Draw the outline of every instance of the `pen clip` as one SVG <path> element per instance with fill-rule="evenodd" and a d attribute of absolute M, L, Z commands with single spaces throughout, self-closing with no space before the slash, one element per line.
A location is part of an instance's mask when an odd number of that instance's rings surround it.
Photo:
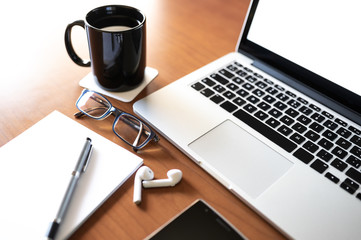
<path fill-rule="evenodd" d="M 93 150 L 93 146 L 91 145 L 90 144 L 90 149 L 86 158 L 86 161 L 83 167 L 82 172 L 85 172 L 89 163 L 89 160 L 92 154 Z"/>

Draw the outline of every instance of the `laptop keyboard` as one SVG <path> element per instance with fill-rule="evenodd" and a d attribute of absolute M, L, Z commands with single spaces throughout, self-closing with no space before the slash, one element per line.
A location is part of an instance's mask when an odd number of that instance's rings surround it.
<path fill-rule="evenodd" d="M 361 162 L 361 131 L 337 117 L 332 112 L 323 110 L 321 106 L 309 102 L 296 94 L 294 90 L 289 90 L 273 82 L 251 69 L 234 62 L 190 86 L 251 127 L 313 169 L 331 181 L 350 194 L 361 200 L 361 174 L 360 170 Z"/>

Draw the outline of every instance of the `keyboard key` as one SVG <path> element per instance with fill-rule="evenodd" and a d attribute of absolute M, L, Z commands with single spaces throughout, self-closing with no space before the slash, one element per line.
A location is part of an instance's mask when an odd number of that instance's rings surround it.
<path fill-rule="evenodd" d="M 303 162 L 307 164 L 313 160 L 314 156 L 312 154 L 301 148 L 297 149 L 293 154 L 294 156 Z"/>
<path fill-rule="evenodd" d="M 334 144 L 326 139 L 324 138 L 323 138 L 318 142 L 318 146 L 319 145 L 325 149 L 328 150 L 332 148 Z"/>
<path fill-rule="evenodd" d="M 352 133 L 348 130 L 342 127 L 340 127 L 337 131 L 337 133 L 347 139 L 351 134 Z M 352 142 L 352 139 L 351 140 Z"/>
<path fill-rule="evenodd" d="M 233 102 L 234 103 L 238 105 L 239 106 L 241 106 L 245 104 L 246 102 L 246 101 L 239 97 L 238 97 L 234 99 Z"/>
<path fill-rule="evenodd" d="M 260 110 L 258 111 L 254 114 L 254 116 L 263 121 L 264 120 L 267 118 L 268 118 L 268 114 L 264 113 L 264 112 Z"/>
<path fill-rule="evenodd" d="M 256 107 L 250 104 L 248 104 L 244 106 L 243 109 L 245 109 L 248 113 L 252 113 L 256 111 L 258 109 Z"/>
<path fill-rule="evenodd" d="M 282 93 L 279 93 L 276 97 L 282 101 L 286 101 L 290 98 L 288 96 Z"/>
<path fill-rule="evenodd" d="M 236 61 L 235 60 L 234 64 L 239 67 L 242 67 L 243 69 L 243 65 Z"/>
<path fill-rule="evenodd" d="M 296 99 L 302 103 L 302 104 L 307 105 L 308 103 L 308 101 L 300 97 L 299 97 Z"/>
<path fill-rule="evenodd" d="M 328 152 L 323 149 L 322 149 L 317 153 L 317 157 L 318 157 L 323 160 L 327 162 L 331 160 L 333 157 L 333 155 L 332 154 Z"/>
<path fill-rule="evenodd" d="M 336 141 L 336 144 L 346 150 L 351 146 L 351 143 L 345 139 L 341 137 Z"/>
<path fill-rule="evenodd" d="M 306 115 L 310 115 L 313 111 L 305 106 L 302 106 L 299 110 L 300 112 Z"/>
<path fill-rule="evenodd" d="M 271 93 L 269 94 L 274 95 L 278 93 L 279 92 L 275 89 L 271 87 L 270 87 L 266 89 L 266 92 Z"/>
<path fill-rule="evenodd" d="M 204 82 L 203 83 L 211 87 L 215 85 L 217 83 L 208 78 L 206 78 L 200 81 Z"/>
<path fill-rule="evenodd" d="M 232 65 L 227 66 L 227 70 L 228 69 L 233 72 L 239 69 L 235 66 L 231 64 Z"/>
<path fill-rule="evenodd" d="M 263 99 L 264 101 L 270 104 L 271 104 L 277 100 L 273 97 L 269 95 L 266 95 Z"/>
<path fill-rule="evenodd" d="M 319 124 L 315 122 L 313 122 L 309 127 L 316 132 L 319 133 L 325 128 Z"/>
<path fill-rule="evenodd" d="M 339 125 L 329 120 L 328 120 L 324 122 L 323 125 L 331 130 L 335 130 L 338 126 Z"/>
<path fill-rule="evenodd" d="M 205 87 L 202 83 L 198 82 L 197 82 L 193 84 L 192 83 L 191 87 L 198 91 L 204 88 Z"/>
<path fill-rule="evenodd" d="M 266 111 L 270 109 L 271 107 L 271 106 L 264 102 L 260 102 L 257 106 L 263 110 Z"/>
<path fill-rule="evenodd" d="M 270 80 L 265 78 L 264 81 L 270 85 L 271 85 L 275 84 Z"/>
<path fill-rule="evenodd" d="M 311 121 L 311 119 L 303 115 L 302 115 L 298 117 L 297 120 L 304 125 L 308 125 Z"/>
<path fill-rule="evenodd" d="M 352 148 L 351 148 L 350 152 L 356 156 L 356 157 L 361 158 L 361 149 L 359 147 L 355 146 Z"/>
<path fill-rule="evenodd" d="M 310 130 L 306 132 L 305 135 L 307 138 L 313 141 L 315 141 L 319 139 L 320 137 L 320 135 L 319 135 L 313 131 L 311 130 Z"/>
<path fill-rule="evenodd" d="M 229 99 L 231 99 L 235 97 L 236 96 L 233 92 L 227 91 L 222 95 Z"/>
<path fill-rule="evenodd" d="M 279 120 L 282 122 L 288 126 L 289 126 L 294 123 L 294 120 L 288 116 L 286 115 L 285 115 Z"/>
<path fill-rule="evenodd" d="M 350 141 L 360 147 L 361 147 L 361 137 L 356 136 L 354 135 L 350 140 Z"/>
<path fill-rule="evenodd" d="M 244 83 L 244 79 L 243 81 L 242 79 L 238 77 L 234 77 L 232 80 L 233 82 L 239 85 L 243 83 Z"/>
<path fill-rule="evenodd" d="M 221 93 L 225 91 L 226 89 L 222 86 L 220 85 L 218 85 L 213 88 L 213 89 L 219 93 Z"/>
<path fill-rule="evenodd" d="M 246 90 L 242 89 L 241 89 L 236 92 L 239 96 L 244 97 L 245 97 L 249 94 Z"/>
<path fill-rule="evenodd" d="M 348 154 L 346 151 L 337 146 L 332 150 L 332 152 L 333 154 L 342 159 Z"/>
<path fill-rule="evenodd" d="M 231 112 L 235 111 L 238 107 L 232 103 L 228 101 L 225 102 L 220 105 L 221 107 L 229 112 Z"/>
<path fill-rule="evenodd" d="M 262 75 L 258 73 L 254 73 L 254 75 L 258 78 L 262 79 L 264 77 Z"/>
<path fill-rule="evenodd" d="M 360 184 L 361 184 L 361 172 L 357 171 L 355 168 L 351 167 L 346 171 L 346 175 Z"/>
<path fill-rule="evenodd" d="M 244 77 L 248 75 L 246 71 L 240 70 L 236 71 L 236 72 L 239 76 Z"/>
<path fill-rule="evenodd" d="M 273 109 L 270 110 L 269 113 L 271 115 L 276 118 L 277 118 L 282 115 L 282 112 L 278 110 L 273 108 Z"/>
<path fill-rule="evenodd" d="M 274 105 L 277 109 L 282 110 L 286 109 L 287 107 L 287 105 L 279 101 L 274 104 Z"/>
<path fill-rule="evenodd" d="M 276 84 L 275 86 L 278 90 L 283 91 L 285 90 L 283 87 Z"/>
<path fill-rule="evenodd" d="M 234 74 L 224 69 L 220 70 L 219 73 L 220 73 L 228 78 L 232 78 L 234 75 Z"/>
<path fill-rule="evenodd" d="M 338 178 L 329 172 L 328 171 L 325 175 L 325 177 L 332 181 L 333 182 L 337 184 L 339 182 L 339 178 Z"/>
<path fill-rule="evenodd" d="M 353 166 L 353 167 L 358 168 L 361 166 L 361 160 L 352 155 L 350 155 L 346 160 L 346 162 Z"/>
<path fill-rule="evenodd" d="M 252 83 L 256 82 L 257 80 L 257 78 L 253 76 L 250 75 L 246 77 L 246 81 L 247 80 Z"/>
<path fill-rule="evenodd" d="M 307 130 L 307 128 L 301 124 L 297 122 L 292 126 L 292 129 L 296 130 L 297 132 L 302 133 Z"/>
<path fill-rule="evenodd" d="M 248 72 L 248 73 L 252 73 L 253 71 L 250 69 L 246 67 L 244 67 L 244 70 Z"/>
<path fill-rule="evenodd" d="M 342 120 L 338 118 L 336 118 L 335 121 L 337 123 L 344 127 L 347 127 L 347 123 Z"/>
<path fill-rule="evenodd" d="M 266 125 L 247 113 L 241 109 L 237 110 L 233 115 L 257 131 L 288 152 L 292 152 L 297 146 L 297 145 L 276 131 Z"/>
<path fill-rule="evenodd" d="M 211 74 L 213 75 L 209 75 L 218 82 L 222 84 L 223 85 L 225 85 L 229 83 L 229 80 L 225 79 L 225 78 L 218 74 Z"/>
<path fill-rule="evenodd" d="M 262 89 L 264 89 L 268 86 L 265 82 L 259 81 L 255 84 L 255 85 Z"/>
<path fill-rule="evenodd" d="M 284 125 L 282 125 L 279 129 L 278 127 L 278 131 L 282 134 L 286 136 L 290 135 L 293 131 L 291 129 Z"/>
<path fill-rule="evenodd" d="M 332 141 L 336 139 L 337 138 L 337 134 L 336 134 L 333 132 L 329 130 L 326 130 L 322 135 L 328 139 Z"/>
<path fill-rule="evenodd" d="M 231 83 L 227 85 L 228 88 L 233 91 L 237 90 L 239 87 L 233 83 Z"/>
<path fill-rule="evenodd" d="M 207 88 L 202 90 L 201 89 L 200 93 L 207 97 L 209 97 L 214 94 L 214 91 L 210 90 L 212 89 Z"/>
<path fill-rule="evenodd" d="M 326 118 L 318 113 L 314 113 L 311 117 L 311 118 L 320 123 L 322 123 L 325 119 Z"/>
<path fill-rule="evenodd" d="M 279 124 L 280 126 L 280 122 L 275 119 L 271 117 L 271 118 L 266 121 L 267 124 L 273 128 L 276 128 Z"/>
<path fill-rule="evenodd" d="M 297 101 L 293 99 L 291 99 L 291 100 L 287 102 L 287 104 L 294 108 L 297 108 L 302 104 Z"/>
<path fill-rule="evenodd" d="M 330 119 L 333 119 L 335 117 L 333 115 L 325 111 L 322 111 L 321 114 L 326 117 Z"/>
<path fill-rule="evenodd" d="M 303 145 L 303 149 L 304 148 L 309 151 L 309 152 L 314 153 L 319 149 L 319 146 L 314 143 L 310 141 L 308 141 Z"/>
<path fill-rule="evenodd" d="M 294 141 L 298 144 L 300 144 L 306 140 L 306 138 L 305 138 L 299 134 L 297 133 L 295 133 L 289 138 Z"/>
<path fill-rule="evenodd" d="M 253 95 L 250 95 L 247 99 L 248 101 L 254 104 L 255 104 L 260 101 L 259 100 L 259 99 Z"/>
<path fill-rule="evenodd" d="M 246 83 L 242 85 L 242 87 L 248 90 L 250 90 L 254 89 L 254 86 L 248 83 Z"/>
<path fill-rule="evenodd" d="M 294 118 L 298 115 L 299 115 L 299 112 L 292 108 L 288 108 L 285 112 L 285 113 Z"/>
<path fill-rule="evenodd" d="M 356 128 L 352 126 L 348 126 L 350 127 L 348 129 L 357 135 L 360 135 L 360 130 L 359 130 Z"/>
<path fill-rule="evenodd" d="M 347 164 L 341 160 L 340 159 L 336 159 L 332 161 L 331 166 L 335 167 L 337 169 L 342 172 L 343 171 L 347 168 L 348 164 Z"/>
<path fill-rule="evenodd" d="M 290 96 L 290 97 L 295 98 L 296 96 L 294 93 L 287 90 L 285 93 Z"/>
<path fill-rule="evenodd" d="M 253 95 L 254 94 L 259 97 L 261 97 L 265 94 L 262 90 L 258 89 L 256 89 L 253 91 Z"/>
<path fill-rule="evenodd" d="M 217 95 L 214 96 L 210 98 L 211 100 L 217 104 L 218 104 L 223 101 L 224 101 L 224 98 L 221 96 L 217 94 Z"/>
<path fill-rule="evenodd" d="M 310 104 L 309 107 L 314 110 L 318 112 L 322 110 L 317 106 L 313 104 Z"/>
<path fill-rule="evenodd" d="M 328 168 L 328 165 L 322 161 L 318 159 L 317 159 L 309 166 L 312 168 L 317 171 L 317 172 L 322 173 Z"/>
<path fill-rule="evenodd" d="M 359 187 L 359 185 L 350 179 L 348 178 L 346 178 L 344 182 L 341 183 L 340 187 L 342 188 L 351 194 L 354 194 L 355 192 Z"/>

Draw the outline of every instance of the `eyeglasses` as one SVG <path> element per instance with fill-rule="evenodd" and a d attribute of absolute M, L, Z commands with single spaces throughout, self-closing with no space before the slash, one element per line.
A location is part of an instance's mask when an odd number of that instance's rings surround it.
<path fill-rule="evenodd" d="M 119 138 L 132 147 L 134 151 L 136 151 L 142 148 L 152 140 L 156 142 L 160 140 L 152 129 L 146 124 L 133 115 L 132 115 L 114 107 L 107 98 L 96 92 L 86 89 L 84 89 L 82 93 L 78 99 L 76 103 L 76 107 L 81 111 L 73 115 L 77 118 L 79 118 L 85 115 L 97 120 L 102 120 L 110 115 L 114 115 L 115 119 L 112 127 L 113 131 Z"/>

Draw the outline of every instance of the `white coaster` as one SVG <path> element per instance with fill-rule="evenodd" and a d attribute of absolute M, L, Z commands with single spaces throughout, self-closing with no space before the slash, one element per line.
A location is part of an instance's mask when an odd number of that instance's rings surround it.
<path fill-rule="evenodd" d="M 150 67 L 146 67 L 145 69 L 143 82 L 136 88 L 132 90 L 123 92 L 115 92 L 107 91 L 98 86 L 98 84 L 96 83 L 94 78 L 92 72 L 91 72 L 82 79 L 80 80 L 79 84 L 80 86 L 88 89 L 93 90 L 102 94 L 124 102 L 130 102 L 149 84 L 158 74 L 158 70 L 155 69 Z"/>

